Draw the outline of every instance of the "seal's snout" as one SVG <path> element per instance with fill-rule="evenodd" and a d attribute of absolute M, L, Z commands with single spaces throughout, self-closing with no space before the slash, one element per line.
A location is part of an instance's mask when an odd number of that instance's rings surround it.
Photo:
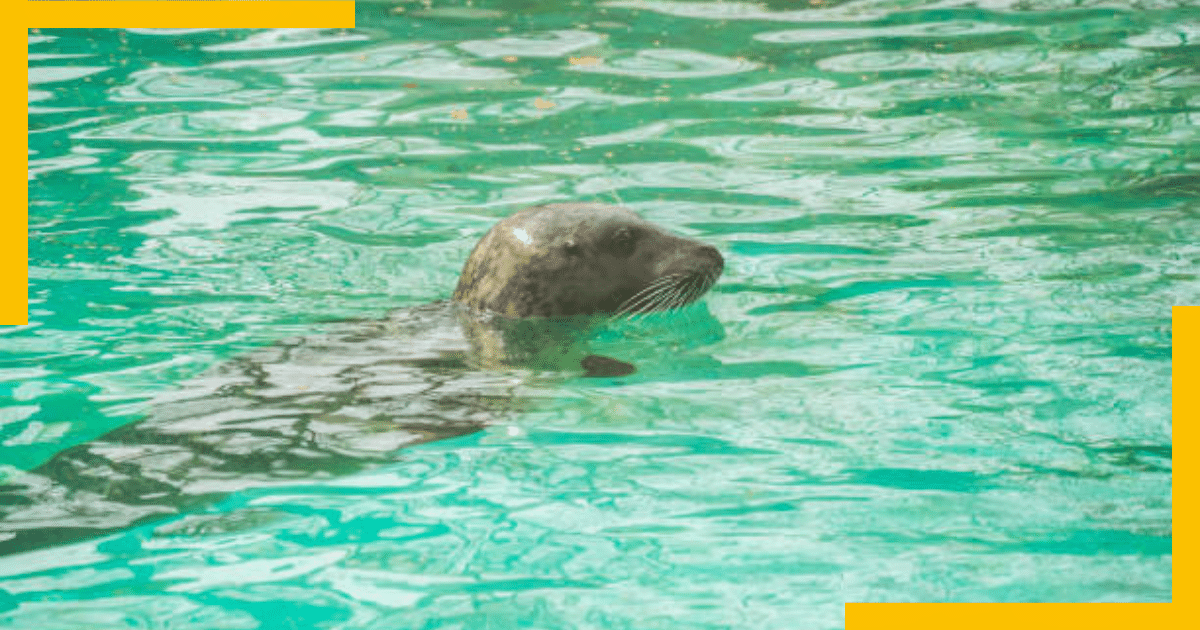
<path fill-rule="evenodd" d="M 724 268 L 724 260 L 719 250 L 710 245 L 696 242 L 693 246 L 681 251 L 679 255 L 668 261 L 663 272 L 664 274 L 677 273 L 706 277 L 713 281 L 720 276 Z"/>
<path fill-rule="evenodd" d="M 722 273 L 724 266 L 724 261 L 723 257 L 715 247 L 706 244 L 701 246 L 698 255 L 708 260 L 712 270 L 712 274 L 715 278 Z"/>

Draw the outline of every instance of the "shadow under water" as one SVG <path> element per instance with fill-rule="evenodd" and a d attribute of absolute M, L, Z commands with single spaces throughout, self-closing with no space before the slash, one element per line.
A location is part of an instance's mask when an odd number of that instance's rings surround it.
<path fill-rule="evenodd" d="M 524 388 L 535 370 L 556 370 L 558 379 L 584 370 L 590 375 L 619 376 L 622 372 L 591 374 L 598 361 L 601 371 L 629 364 L 587 353 L 587 333 L 604 320 L 592 318 L 510 320 L 483 316 L 447 301 L 396 312 L 385 319 L 336 324 L 331 332 L 286 340 L 228 363 L 153 400 L 147 418 L 56 454 L 46 463 L 0 487 L 0 556 L 108 533 L 212 503 L 232 491 L 346 475 L 393 459 L 398 448 L 473 433 L 528 405 L 533 399 Z"/>

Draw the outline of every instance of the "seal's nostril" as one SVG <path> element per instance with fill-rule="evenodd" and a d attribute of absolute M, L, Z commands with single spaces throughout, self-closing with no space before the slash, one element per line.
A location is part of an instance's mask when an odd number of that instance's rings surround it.
<path fill-rule="evenodd" d="M 723 269 L 724 263 L 723 257 L 719 251 L 714 247 L 705 244 L 701 249 L 704 255 L 711 259 L 718 270 Z"/>

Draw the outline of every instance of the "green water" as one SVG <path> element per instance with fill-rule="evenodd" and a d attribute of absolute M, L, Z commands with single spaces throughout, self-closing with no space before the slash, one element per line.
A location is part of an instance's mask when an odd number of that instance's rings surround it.
<path fill-rule="evenodd" d="M 1198 302 L 1200 249 L 1200 9 L 1187 3 L 1019 2 L 611 2 L 581 6 L 486 0 L 469 5 L 359 2 L 356 30 L 39 31 L 30 33 L 30 325 L 0 335 L 0 478 L 15 481 L 63 451 L 148 416 L 166 395 L 281 338 L 314 334 L 331 320 L 375 317 L 448 297 L 470 246 L 497 218 L 531 204 L 572 200 L 619 201 L 659 224 L 718 246 L 727 266 L 700 315 L 649 325 L 642 334 L 607 341 L 640 369 L 622 380 L 515 374 L 511 404 L 493 410 L 483 431 L 397 450 L 387 458 L 220 492 L 179 512 L 107 534 L 0 555 L 0 626 L 18 628 L 841 628 L 845 601 L 1169 601 L 1171 594 L 1171 305 Z M 88 519 L 88 496 L 58 488 L 78 500 L 46 526 Z"/>

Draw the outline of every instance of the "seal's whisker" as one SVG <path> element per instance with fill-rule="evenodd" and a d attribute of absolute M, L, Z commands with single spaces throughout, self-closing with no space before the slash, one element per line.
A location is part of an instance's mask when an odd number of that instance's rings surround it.
<path fill-rule="evenodd" d="M 709 291 L 714 283 L 714 277 L 710 274 L 705 274 L 697 278 L 697 285 L 695 289 L 695 293 L 693 300 L 697 299 Z"/>
<path fill-rule="evenodd" d="M 688 281 L 686 277 L 680 279 L 672 288 L 670 295 L 665 298 L 663 302 L 663 306 L 662 310 L 668 310 L 679 307 L 680 302 L 680 298 L 686 294 L 686 288 Z"/>
<path fill-rule="evenodd" d="M 679 284 L 671 303 L 668 306 L 669 309 L 675 309 L 687 304 L 692 300 L 694 285 L 694 278 L 689 278 Z"/>
<path fill-rule="evenodd" d="M 691 302 L 694 297 L 694 278 L 689 278 L 688 280 L 681 284 L 678 293 L 674 302 L 671 306 L 671 308 L 679 308 Z"/>
<path fill-rule="evenodd" d="M 661 290 L 664 284 L 661 280 L 659 280 L 638 292 L 622 303 L 617 310 L 615 315 L 623 315 L 640 310 L 641 306 L 648 301 L 652 302 L 657 293 Z"/>
<path fill-rule="evenodd" d="M 663 310 L 670 310 L 678 308 L 686 303 L 688 281 L 686 280 L 676 285 L 669 301 L 665 302 Z"/>
<path fill-rule="evenodd" d="M 675 288 L 677 279 L 671 278 L 670 282 L 663 283 L 654 293 L 647 302 L 638 307 L 639 314 L 644 314 L 664 310 L 662 305 L 669 300 Z"/>
<path fill-rule="evenodd" d="M 697 277 L 697 285 L 695 291 L 695 300 L 709 291 L 715 283 L 716 277 L 711 273 L 707 273 Z"/>
<path fill-rule="evenodd" d="M 689 294 L 687 297 L 686 303 L 691 303 L 695 301 L 703 294 L 702 283 L 699 279 L 693 281 Z"/>
<path fill-rule="evenodd" d="M 680 284 L 673 284 L 668 291 L 664 291 L 660 299 L 656 305 L 656 310 L 662 311 L 665 310 L 669 310 L 679 294 Z"/>
<path fill-rule="evenodd" d="M 670 290 L 672 285 L 668 283 L 656 288 L 653 292 L 647 294 L 644 299 L 640 300 L 637 304 L 632 305 L 628 312 L 635 316 L 642 315 L 658 310 L 665 296 Z"/>
<path fill-rule="evenodd" d="M 717 273 L 707 272 L 688 274 L 670 274 L 658 278 L 622 303 L 612 317 L 638 317 L 649 313 L 673 310 L 687 305 L 702 297 L 715 283 Z"/>
<path fill-rule="evenodd" d="M 674 300 L 678 290 L 678 285 L 672 285 L 671 287 L 661 292 L 658 299 L 653 306 L 653 311 L 660 311 L 669 310 L 671 304 Z"/>
<path fill-rule="evenodd" d="M 659 278 L 621 304 L 614 315 L 619 316 L 634 313 L 641 313 L 654 310 L 654 306 L 663 292 L 669 290 L 677 281 L 678 275 L 667 275 Z"/>

